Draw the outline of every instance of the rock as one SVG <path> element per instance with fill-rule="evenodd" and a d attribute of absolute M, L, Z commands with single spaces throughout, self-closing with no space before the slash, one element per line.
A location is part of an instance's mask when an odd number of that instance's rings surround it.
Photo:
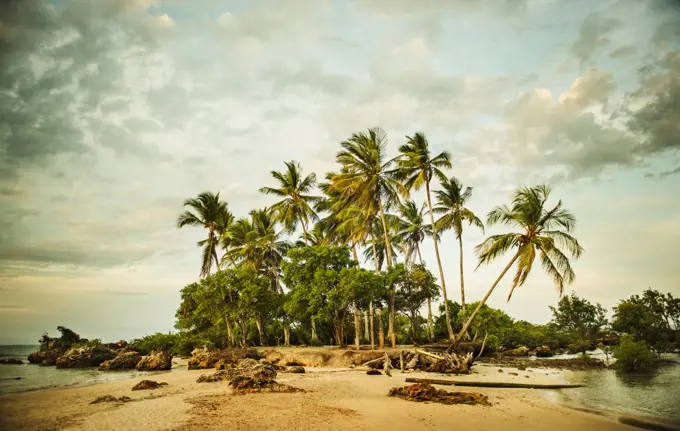
<path fill-rule="evenodd" d="M 366 372 L 367 375 L 382 375 L 382 374 L 379 370 L 375 369 L 371 369 Z"/>
<path fill-rule="evenodd" d="M 47 366 L 55 365 L 58 358 L 64 354 L 65 350 L 61 349 L 50 349 L 48 350 L 42 350 L 37 352 L 31 353 L 28 357 L 29 363 L 34 364 L 38 364 L 42 365 Z"/>
<path fill-rule="evenodd" d="M 142 380 L 132 388 L 132 391 L 143 390 L 150 390 L 159 388 L 159 387 L 168 385 L 168 383 L 164 382 L 158 382 L 150 380 Z"/>
<path fill-rule="evenodd" d="M 530 349 L 525 346 L 524 346 L 511 350 L 502 352 L 504 356 L 510 356 L 515 357 L 528 356 Z"/>
<path fill-rule="evenodd" d="M 539 357 L 540 358 L 550 357 L 554 356 L 554 354 L 551 350 L 549 346 L 540 346 L 535 349 L 535 356 Z"/>
<path fill-rule="evenodd" d="M 110 350 L 101 346 L 85 346 L 72 348 L 57 359 L 56 364 L 57 368 L 81 368 L 97 366 L 103 362 L 114 358 L 115 354 Z"/>
<path fill-rule="evenodd" d="M 105 361 L 100 364 L 99 369 L 103 371 L 111 370 L 134 369 L 142 357 L 138 352 L 132 351 L 127 352 L 119 353 L 116 357 L 110 360 Z"/>
<path fill-rule="evenodd" d="M 524 364 L 520 365 L 519 366 L 518 364 L 517 369 L 521 371 L 525 371 L 526 369 L 526 365 Z"/>
<path fill-rule="evenodd" d="M 293 367 L 289 367 L 286 371 L 288 373 L 305 373 L 305 369 L 301 366 L 291 366 Z"/>
<path fill-rule="evenodd" d="M 526 378 L 529 378 L 529 376 L 527 375 L 523 376 Z"/>
<path fill-rule="evenodd" d="M 270 365 L 261 364 L 254 360 L 246 358 L 241 360 L 232 367 L 216 372 L 211 375 L 202 375 L 197 379 L 197 383 L 223 381 L 229 381 L 237 376 L 241 376 L 257 378 L 267 378 L 272 379 L 276 377 L 277 371 L 275 367 Z"/>
<path fill-rule="evenodd" d="M 510 372 L 508 373 L 509 375 L 518 376 L 518 373 L 514 372 Z"/>
<path fill-rule="evenodd" d="M 148 354 L 150 355 L 143 356 L 139 362 L 137 363 L 136 368 L 139 371 L 146 371 L 169 370 L 172 365 L 172 355 L 166 352 L 162 351 L 153 351 Z"/>
<path fill-rule="evenodd" d="M 267 392 L 272 393 L 286 393 L 305 392 L 304 390 L 290 386 L 278 383 L 271 378 L 261 377 L 235 376 L 228 384 L 233 387 L 233 394 L 260 393 Z"/>
<path fill-rule="evenodd" d="M 95 399 L 94 401 L 90 402 L 90 404 L 96 404 L 106 402 L 122 402 L 120 403 L 129 402 L 133 400 L 129 397 L 125 396 L 117 397 L 110 395 L 103 395 L 105 396 L 100 396 Z"/>
<path fill-rule="evenodd" d="M 503 373 L 503 369 L 498 369 L 499 374 L 500 373 Z"/>
<path fill-rule="evenodd" d="M 242 359 L 260 359 L 260 354 L 254 349 L 229 349 L 217 350 L 211 347 L 196 348 L 192 351 L 192 355 L 188 362 L 188 370 L 199 369 L 204 369 L 215 368 L 219 370 L 228 367 Z"/>
<path fill-rule="evenodd" d="M 0 364 L 9 365 L 22 365 L 23 363 L 23 361 L 19 359 L 11 358 L 3 358 L 5 359 L 0 359 Z"/>

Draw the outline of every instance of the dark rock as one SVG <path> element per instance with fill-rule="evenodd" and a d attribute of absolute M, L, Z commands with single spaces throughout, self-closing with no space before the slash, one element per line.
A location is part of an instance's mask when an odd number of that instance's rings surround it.
<path fill-rule="evenodd" d="M 151 390 L 159 388 L 159 387 L 169 385 L 165 382 L 158 382 L 150 380 L 142 380 L 132 388 L 132 391 L 143 390 Z"/>
<path fill-rule="evenodd" d="M 554 354 L 551 350 L 549 346 L 540 346 L 535 349 L 535 356 L 539 357 L 540 358 L 545 358 L 554 356 Z"/>
<path fill-rule="evenodd" d="M 379 370 L 375 369 L 371 369 L 366 372 L 367 375 L 382 375 L 382 374 Z"/>
<path fill-rule="evenodd" d="M 518 373 L 514 372 L 510 372 L 508 373 L 509 375 L 518 376 Z"/>
<path fill-rule="evenodd" d="M 530 349 L 524 346 L 511 350 L 505 351 L 504 350 L 503 355 L 506 356 L 517 357 L 528 356 L 529 352 Z"/>
<path fill-rule="evenodd" d="M 503 373 L 503 369 L 498 369 L 498 372 Z"/>
<path fill-rule="evenodd" d="M 99 369 L 103 371 L 108 370 L 134 369 L 143 356 L 138 353 L 139 352 L 131 351 L 119 353 L 115 358 L 105 361 L 100 364 Z"/>
<path fill-rule="evenodd" d="M 37 352 L 31 353 L 28 357 L 29 363 L 34 364 L 38 364 L 42 365 L 47 366 L 55 365 L 58 358 L 64 354 L 65 350 L 61 349 L 51 349 L 49 350 L 42 350 Z"/>
<path fill-rule="evenodd" d="M 57 368 L 81 368 L 98 366 L 103 362 L 114 358 L 115 354 L 110 350 L 101 346 L 85 346 L 72 348 L 57 359 L 56 364 Z"/>
<path fill-rule="evenodd" d="M 90 404 L 96 404 L 106 402 L 121 402 L 119 403 L 129 402 L 133 400 L 129 397 L 125 396 L 117 397 L 110 395 L 103 395 L 105 396 L 100 396 L 95 399 L 94 401 L 90 402 Z"/>
<path fill-rule="evenodd" d="M 169 353 L 161 351 L 152 351 L 147 355 L 142 357 L 136 365 L 136 369 L 139 371 L 146 371 L 169 370 L 172 366 L 172 357 Z"/>
<path fill-rule="evenodd" d="M 241 376 L 257 378 L 267 378 L 272 379 L 276 377 L 277 371 L 275 367 L 270 365 L 261 364 L 254 360 L 246 358 L 241 360 L 231 368 L 224 369 L 216 372 L 211 375 L 202 375 L 197 379 L 197 383 L 223 381 L 229 381 L 237 376 Z"/>
<path fill-rule="evenodd" d="M 192 355 L 188 362 L 188 370 L 199 369 L 208 369 L 210 368 L 223 369 L 227 368 L 236 363 L 240 360 L 248 358 L 253 359 L 260 359 L 261 355 L 254 349 L 229 349 L 217 350 L 210 347 L 196 348 L 192 351 Z"/>
<path fill-rule="evenodd" d="M 305 369 L 301 366 L 291 366 L 293 367 L 289 367 L 286 371 L 288 373 L 305 373 Z"/>
<path fill-rule="evenodd" d="M 525 371 L 526 369 L 526 365 L 524 364 L 522 364 L 517 366 L 517 369 L 521 371 Z"/>
<path fill-rule="evenodd" d="M 9 358 L 3 358 L 5 359 L 0 359 L 0 364 L 9 365 L 22 365 L 23 363 L 23 361 L 19 359 Z"/>

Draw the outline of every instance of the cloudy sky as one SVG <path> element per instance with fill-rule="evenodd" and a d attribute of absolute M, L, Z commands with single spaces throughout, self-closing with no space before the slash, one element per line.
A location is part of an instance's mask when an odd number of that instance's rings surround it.
<path fill-rule="evenodd" d="M 180 288 L 198 277 L 201 255 L 195 244 L 204 234 L 199 230 L 177 230 L 174 224 L 184 199 L 203 191 L 219 191 L 237 217 L 273 201 L 256 190 L 270 183 L 269 171 L 294 158 L 319 176 L 332 169 L 340 141 L 357 131 L 377 125 L 387 130 L 392 155 L 407 134 L 424 130 L 435 150 L 452 152 L 455 175 L 476 190 L 470 206 L 481 215 L 509 198 L 512 188 L 547 181 L 579 221 L 576 234 L 587 251 L 576 265 L 574 291 L 609 308 L 621 298 L 649 287 L 680 295 L 680 2 L 667 0 L 503 0 L 480 2 L 469 0 L 100 0 L 15 0 L 0 5 L 0 209 L 0 343 L 32 343 L 45 331 L 64 324 L 91 338 L 119 339 L 172 329 Z M 507 280 L 490 302 L 514 317 L 544 323 L 559 296 L 539 267 L 506 305 Z M 483 240 L 481 234 L 470 229 L 465 235 L 468 300 L 478 300 L 504 265 L 503 261 L 476 271 L 472 246 Z M 457 248 L 452 234 L 446 234 L 442 246 L 450 298 L 458 299 Z M 435 269 L 433 246 L 430 241 L 423 247 L 425 260 Z"/>

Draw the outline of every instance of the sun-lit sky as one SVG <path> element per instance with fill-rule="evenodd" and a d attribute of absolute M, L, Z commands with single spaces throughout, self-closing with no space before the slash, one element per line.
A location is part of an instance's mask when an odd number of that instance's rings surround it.
<path fill-rule="evenodd" d="M 294 159 L 319 176 L 335 168 L 334 157 L 342 140 L 357 131 L 380 125 L 389 136 L 391 156 L 407 134 L 424 131 L 435 151 L 449 150 L 454 160 L 453 174 L 475 190 L 469 207 L 483 217 L 493 206 L 507 202 L 513 188 L 547 181 L 579 221 L 575 234 L 586 250 L 575 266 L 574 292 L 610 308 L 620 299 L 649 287 L 680 295 L 680 2 L 667 0 L 494 0 L 287 0 L 231 1 L 185 0 L 36 0 L 3 2 L 0 11 L 0 309 L 0 343 L 30 343 L 62 324 L 86 336 L 112 340 L 172 329 L 181 287 L 198 278 L 202 230 L 178 230 L 174 224 L 184 199 L 205 191 L 220 192 L 237 217 L 274 201 L 256 190 L 272 183 L 269 170 L 283 170 L 283 161 Z M 545 323 L 559 295 L 538 265 L 526 284 L 506 303 L 509 277 L 489 302 L 516 318 Z M 480 299 L 506 261 L 477 269 L 472 247 L 483 239 L 482 233 L 469 228 L 464 235 L 467 300 Z M 441 246 L 450 299 L 459 300 L 457 247 L 452 233 L 446 233 Z M 423 245 L 424 258 L 435 274 L 437 269 L 431 241 Z"/>

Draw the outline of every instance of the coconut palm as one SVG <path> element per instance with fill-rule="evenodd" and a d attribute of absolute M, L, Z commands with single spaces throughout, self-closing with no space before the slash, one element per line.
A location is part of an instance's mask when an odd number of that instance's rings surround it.
<path fill-rule="evenodd" d="M 208 238 L 197 243 L 198 247 L 203 247 L 202 260 L 200 276 L 204 277 L 209 274 L 213 263 L 219 268 L 219 261 L 217 255 L 217 248 L 219 239 L 222 235 L 230 226 L 233 220 L 233 216 L 228 211 L 227 203 L 219 200 L 219 193 L 215 194 L 204 192 L 199 194 L 197 198 L 187 199 L 183 205 L 192 208 L 193 212 L 189 210 L 182 212 L 177 219 L 177 224 L 178 228 L 182 228 L 186 226 L 203 227 L 208 230 Z"/>
<path fill-rule="evenodd" d="M 551 190 L 546 184 L 530 188 L 526 187 L 515 191 L 511 206 L 499 206 L 490 211 L 487 218 L 487 225 L 501 224 L 518 228 L 520 232 L 492 235 L 474 249 L 479 257 L 478 267 L 483 264 L 488 264 L 509 250 L 513 249 L 514 255 L 465 323 L 456 338 L 452 347 L 458 344 L 468 329 L 475 317 L 500 281 L 515 263 L 518 263 L 510 292 L 508 296 L 508 302 L 514 290 L 524 284 L 533 266 L 534 260 L 538 256 L 544 270 L 553 280 L 561 297 L 565 285 L 571 284 L 576 278 L 569 259 L 561 249 L 565 250 L 574 258 L 579 258 L 583 250 L 577 240 L 569 233 L 574 229 L 576 221 L 573 215 L 563 207 L 560 200 L 552 209 L 545 209 Z"/>
<path fill-rule="evenodd" d="M 280 188 L 262 187 L 260 192 L 277 196 L 283 199 L 270 207 L 277 220 L 283 224 L 289 233 L 293 233 L 299 222 L 302 227 L 305 241 L 307 241 L 307 229 L 311 220 L 316 220 L 317 216 L 312 207 L 313 203 L 319 198 L 308 194 L 316 186 L 316 177 L 314 173 L 308 175 L 303 177 L 301 168 L 299 163 L 295 161 L 285 162 L 287 170 L 284 172 L 271 171 L 271 175 L 279 182 Z"/>
<path fill-rule="evenodd" d="M 398 209 L 400 215 L 394 216 L 397 227 L 397 236 L 403 244 L 405 249 L 405 257 L 407 265 L 414 262 L 417 253 L 419 263 L 423 266 L 423 261 L 420 249 L 420 245 L 426 236 L 433 236 L 432 226 L 424 223 L 424 215 L 426 208 L 426 204 L 423 204 L 419 209 L 415 202 L 409 200 L 400 205 Z M 434 331 L 432 317 L 431 302 L 431 298 L 427 297 L 428 322 L 428 336 L 431 342 L 434 337 Z"/>
<path fill-rule="evenodd" d="M 376 127 L 365 132 L 356 133 L 340 145 L 344 148 L 336 156 L 336 160 L 341 166 L 340 172 L 329 176 L 331 193 L 339 195 L 338 206 L 341 208 L 351 204 L 358 208 L 363 215 L 378 214 L 382 224 L 383 237 L 386 243 L 387 265 L 390 269 L 393 261 L 389 230 L 385 215 L 385 208 L 398 200 L 398 194 L 405 196 L 409 193 L 395 177 L 392 169 L 393 159 L 386 160 L 385 151 L 387 140 L 383 132 Z M 394 307 L 394 292 L 391 293 L 388 329 L 392 345 L 396 346 L 396 335 L 394 331 L 395 312 Z"/>
<path fill-rule="evenodd" d="M 453 340 L 454 335 L 448 308 L 448 300 L 445 279 L 438 244 L 438 237 L 433 215 L 430 188 L 430 184 L 434 177 L 445 178 L 442 169 L 451 167 L 450 156 L 448 152 L 444 151 L 435 156 L 431 155 L 428 141 L 423 133 L 418 132 L 411 137 L 407 137 L 407 143 L 399 147 L 401 155 L 398 160 L 396 173 L 397 177 L 404 182 L 404 186 L 409 190 L 413 189 L 418 190 L 425 187 L 427 201 L 434 240 L 435 253 L 437 261 L 445 310 L 445 319 L 449 338 Z"/>
<path fill-rule="evenodd" d="M 472 194 L 472 188 L 467 186 L 464 190 L 462 184 L 455 176 L 441 181 L 442 190 L 435 191 L 437 203 L 433 211 L 437 214 L 442 214 L 435 224 L 437 231 L 441 232 L 452 229 L 454 232 L 458 241 L 459 249 L 459 261 L 461 296 L 461 306 L 464 310 L 465 304 L 465 294 L 463 264 L 463 252 L 462 239 L 463 223 L 466 222 L 479 228 L 484 232 L 484 226 L 481 220 L 469 209 L 465 206 Z"/>

